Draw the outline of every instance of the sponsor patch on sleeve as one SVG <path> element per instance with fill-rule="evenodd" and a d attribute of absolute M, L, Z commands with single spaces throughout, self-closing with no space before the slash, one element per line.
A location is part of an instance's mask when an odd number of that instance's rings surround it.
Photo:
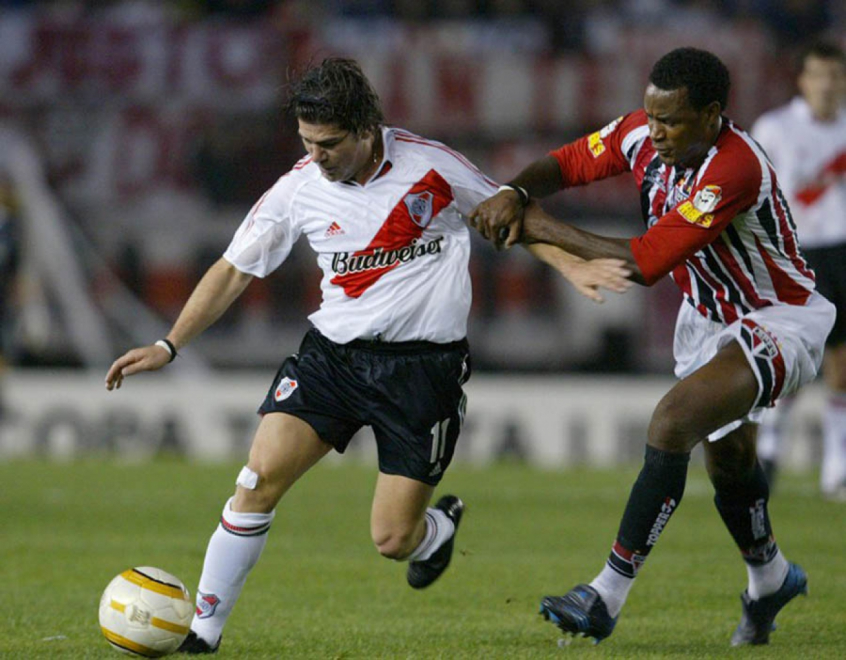
<path fill-rule="evenodd" d="M 676 207 L 676 211 L 688 222 L 708 229 L 712 224 L 714 219 L 714 215 L 700 211 L 689 199 Z"/>
<path fill-rule="evenodd" d="M 599 131 L 593 133 L 588 136 L 588 147 L 594 158 L 598 157 L 605 152 L 606 148 L 603 140 L 613 132 L 619 124 L 623 117 L 620 116 Z"/>

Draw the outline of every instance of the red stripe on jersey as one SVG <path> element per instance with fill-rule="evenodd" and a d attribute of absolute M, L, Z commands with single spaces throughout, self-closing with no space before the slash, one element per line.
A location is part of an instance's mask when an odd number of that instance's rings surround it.
<path fill-rule="evenodd" d="M 722 313 L 723 319 L 727 325 L 737 320 L 739 316 L 734 304 L 727 299 L 727 289 L 725 285 L 709 273 L 704 263 L 700 258 L 694 256 L 688 259 L 688 262 L 705 282 L 714 295 L 714 299 Z"/>
<path fill-rule="evenodd" d="M 250 211 L 249 215 L 252 216 L 256 214 L 266 198 L 272 189 L 271 187 L 264 193 L 254 205 Z"/>
<path fill-rule="evenodd" d="M 435 170 L 430 170 L 418 183 L 414 184 L 397 204 L 370 243 L 365 249 L 354 253 L 353 257 L 372 255 L 379 248 L 383 253 L 412 246 L 412 241 L 422 236 L 423 228 L 414 221 L 405 200 L 410 196 L 428 192 L 432 195 L 431 218 L 435 218 L 441 211 L 453 201 L 452 189 L 448 182 Z M 331 283 L 342 287 L 348 297 L 357 298 L 380 279 L 384 274 L 400 265 L 401 261 L 397 260 L 389 265 L 337 275 L 331 279 Z"/>
<path fill-rule="evenodd" d="M 306 156 L 301 159 L 294 165 L 293 170 L 298 170 L 302 169 L 313 161 L 311 156 Z"/>
<path fill-rule="evenodd" d="M 777 195 L 773 194 L 772 199 L 779 223 L 779 230 L 783 237 L 784 247 L 786 255 L 796 269 L 803 275 L 811 280 L 815 280 L 815 275 L 804 260 L 800 255 L 795 238 L 795 234 L 787 219 L 787 215 L 786 211 Z M 769 167 L 770 175 L 774 182 L 777 182 L 776 173 Z"/>
<path fill-rule="evenodd" d="M 733 282 L 740 290 L 753 308 L 757 309 L 769 305 L 764 299 L 760 298 L 754 284 L 747 276 L 726 244 L 720 241 L 715 241 L 712 245 L 720 261 L 730 273 Z"/>
<path fill-rule="evenodd" d="M 498 185 L 494 181 L 485 176 L 476 166 L 460 153 L 455 151 L 443 144 L 423 138 L 414 134 L 405 132 L 402 133 L 398 132 L 395 135 L 395 141 L 414 143 L 412 144 L 420 144 L 438 149 L 453 156 L 467 168 L 483 177 L 485 181 L 491 185 Z"/>
<path fill-rule="evenodd" d="M 691 281 L 689 272 L 686 264 L 681 264 L 674 269 L 671 274 L 673 280 L 680 289 L 682 293 L 689 297 L 692 297 Z"/>
<path fill-rule="evenodd" d="M 764 262 L 770 277 L 773 283 L 776 295 L 780 301 L 796 305 L 803 305 L 810 296 L 810 292 L 790 277 L 790 275 L 782 270 L 778 266 L 756 236 L 755 239 L 757 250 Z"/>

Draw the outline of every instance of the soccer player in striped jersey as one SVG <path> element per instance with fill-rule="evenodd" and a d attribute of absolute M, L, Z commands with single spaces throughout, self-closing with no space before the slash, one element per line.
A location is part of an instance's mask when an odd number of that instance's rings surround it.
<path fill-rule="evenodd" d="M 297 238 L 306 237 L 322 271 L 322 306 L 309 317 L 312 324 L 297 353 L 284 361 L 259 409 L 262 416 L 246 465 L 237 477 L 235 494 L 226 504 L 207 549 L 190 632 L 180 651 L 195 654 L 216 652 L 225 622 L 265 544 L 276 506 L 286 491 L 308 470 L 333 449 L 342 453 L 361 426 L 372 426 L 376 438 L 379 469 L 371 515 L 371 538 L 383 557 L 409 561 L 406 576 L 411 588 L 430 586 L 449 565 L 464 503 L 453 495 L 442 496 L 433 507 L 428 505 L 452 458 L 467 404 L 462 387 L 471 375 L 466 330 L 471 298 L 469 271 L 470 235 L 464 217 L 477 203 L 496 192 L 497 186 L 458 152 L 404 130 L 384 126 L 379 99 L 358 65 L 350 59 L 330 58 L 307 71 L 292 87 L 287 107 L 295 117 L 307 154 L 252 207 L 220 260 L 201 279 L 165 340 L 129 351 L 113 363 L 106 376 L 107 389 L 119 387 L 126 376 L 166 366 L 181 348 L 216 320 L 245 289 L 253 277 L 265 277 L 283 263 Z M 549 245 L 532 251 L 568 277 L 583 294 L 596 299 L 598 285 L 620 291 L 629 285 L 620 261 L 585 262 Z"/>
<path fill-rule="evenodd" d="M 808 46 L 802 54 L 798 85 L 801 94 L 785 105 L 762 115 L 752 127 L 752 135 L 766 151 L 775 169 L 799 232 L 806 257 L 816 273 L 817 288 L 838 308 L 838 318 L 827 342 L 823 371 L 828 394 L 823 413 L 823 449 L 820 480 L 821 491 L 825 497 L 846 501 L 846 104 L 846 53 L 834 43 L 817 42 Z M 764 415 L 758 442 L 758 455 L 772 488 L 793 400 L 785 399 Z"/>
<path fill-rule="evenodd" d="M 747 564 L 748 585 L 742 596 L 742 619 L 732 637 L 732 645 L 767 644 L 775 616 L 788 601 L 807 590 L 807 576 L 798 565 L 788 562 L 775 540 L 767 506 L 769 486 L 755 455 L 756 427 L 765 408 L 815 378 L 835 315 L 833 305 L 814 290 L 814 275 L 800 251 L 793 220 L 772 165 L 754 139 L 724 115 L 730 83 L 728 70 L 714 54 L 686 47 L 669 52 L 653 66 L 642 108 L 618 118 L 601 130 L 555 150 L 520 173 L 511 184 L 536 197 L 630 171 L 639 189 L 645 232 L 634 239 L 611 239 L 580 230 L 550 217 L 534 202 L 524 209 L 513 191 L 503 190 L 471 213 L 470 222 L 495 242 L 551 243 L 583 258 L 614 257 L 627 261 L 634 280 L 647 286 L 670 274 L 685 298 L 678 315 L 674 346 L 678 382 L 659 403 L 650 422 L 644 466 L 632 489 L 616 538 L 603 569 L 590 584 L 580 584 L 563 597 L 544 597 L 540 612 L 566 632 L 581 633 L 600 641 L 611 633 L 637 574 L 682 499 L 691 449 L 703 440 L 707 470 L 716 492 L 715 505 Z"/>

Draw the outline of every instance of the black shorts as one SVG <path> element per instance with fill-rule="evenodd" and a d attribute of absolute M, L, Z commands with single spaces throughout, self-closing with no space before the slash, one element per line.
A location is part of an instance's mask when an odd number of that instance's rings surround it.
<path fill-rule="evenodd" d="M 461 388 L 471 374 L 467 340 L 444 344 L 425 342 L 374 342 L 358 340 L 343 345 L 332 342 L 313 328 L 304 337 L 298 353 L 285 359 L 258 413 L 284 412 L 296 416 L 311 425 L 321 439 L 343 453 L 354 434 L 363 426 L 372 426 L 377 443 L 379 470 L 384 473 L 405 476 L 434 486 L 438 483 L 452 458 L 466 407 L 466 396 Z"/>
<path fill-rule="evenodd" d="M 846 243 L 835 246 L 809 249 L 805 248 L 803 251 L 816 276 L 816 289 L 835 306 L 837 314 L 834 326 L 826 341 L 827 346 L 839 345 L 846 342 Z"/>

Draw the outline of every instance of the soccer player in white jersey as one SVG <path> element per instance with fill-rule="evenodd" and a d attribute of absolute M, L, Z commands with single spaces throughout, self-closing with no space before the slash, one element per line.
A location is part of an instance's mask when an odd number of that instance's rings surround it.
<path fill-rule="evenodd" d="M 107 389 L 117 388 L 131 374 L 161 368 L 175 357 L 177 351 L 221 316 L 254 277 L 266 277 L 284 261 L 298 237 L 305 235 L 322 270 L 322 305 L 310 318 L 312 325 L 298 352 L 283 362 L 259 410 L 262 416 L 247 463 L 237 477 L 235 495 L 224 506 L 219 525 L 210 539 L 198 588 L 196 613 L 181 652 L 199 654 L 217 651 L 224 624 L 264 546 L 277 503 L 293 483 L 332 449 L 342 453 L 356 430 L 371 425 L 377 441 L 379 470 L 371 514 L 371 538 L 383 557 L 409 561 L 407 579 L 412 588 L 424 588 L 436 580 L 449 564 L 464 502 L 446 494 L 431 508 L 429 502 L 452 457 L 467 403 L 462 388 L 471 372 L 465 329 L 472 295 L 468 270 L 470 239 L 464 216 L 478 202 L 496 192 L 497 186 L 461 155 L 438 143 L 399 129 L 385 127 L 378 97 L 357 64 L 351 60 L 331 57 L 306 72 L 292 87 L 287 108 L 295 117 L 307 154 L 253 206 L 221 259 L 201 279 L 166 338 L 148 346 L 131 350 L 114 362 L 106 376 Z M 532 251 L 566 275 L 584 295 L 598 299 L 597 285 L 619 291 L 629 286 L 621 261 L 585 262 L 551 246 Z"/>
<path fill-rule="evenodd" d="M 637 574 L 682 499 L 691 449 L 703 440 L 707 470 L 716 492 L 715 505 L 747 564 L 748 587 L 742 594 L 742 619 L 731 639 L 732 645 L 767 644 L 775 617 L 785 604 L 808 588 L 805 571 L 785 558 L 775 541 L 768 511 L 768 484 L 754 452 L 757 423 L 764 408 L 813 379 L 821 362 L 826 337 L 834 322 L 834 306 L 814 290 L 814 278 L 800 252 L 790 212 L 764 151 L 724 114 L 730 85 L 728 70 L 714 54 L 686 47 L 669 52 L 654 65 L 644 97 L 644 108 L 620 117 L 601 130 L 558 149 L 526 168 L 512 183 L 534 197 L 630 171 L 640 191 L 645 234 L 631 240 L 605 238 L 559 222 L 533 204 L 522 210 L 513 191 L 502 191 L 476 209 L 469 219 L 487 236 L 499 241 L 545 242 L 585 258 L 616 257 L 628 262 L 635 280 L 648 286 L 670 273 L 685 297 L 677 319 L 674 348 L 678 382 L 659 403 L 651 419 L 643 469 L 634 485 L 615 540 L 603 569 L 591 583 L 579 585 L 562 597 L 544 597 L 540 612 L 567 633 L 582 633 L 600 640 L 610 635 Z"/>
<path fill-rule="evenodd" d="M 823 414 L 823 446 L 820 485 L 824 497 L 846 501 L 846 57 L 841 47 L 820 41 L 809 46 L 802 53 L 797 83 L 801 94 L 786 105 L 761 115 L 750 132 L 764 149 L 773 165 L 797 226 L 805 256 L 815 272 L 818 290 L 834 303 L 838 311 L 838 318 L 828 339 L 823 367 L 823 376 L 829 392 Z M 793 401 L 788 397 L 764 415 L 758 442 L 758 455 L 772 488 Z"/>

